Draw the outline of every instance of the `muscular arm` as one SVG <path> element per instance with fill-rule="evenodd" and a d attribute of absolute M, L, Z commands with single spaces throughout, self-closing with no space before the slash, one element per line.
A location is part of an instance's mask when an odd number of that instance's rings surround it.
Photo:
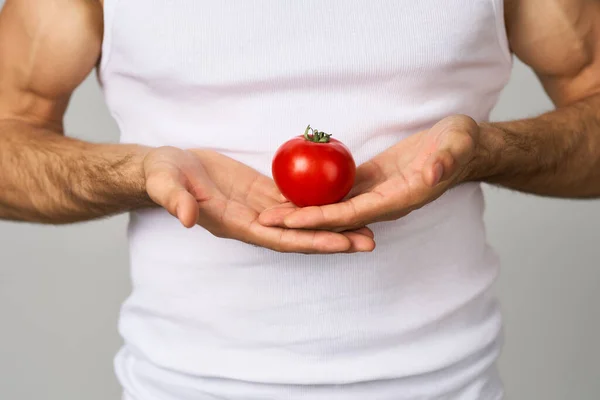
<path fill-rule="evenodd" d="M 146 194 L 142 161 L 146 149 L 135 145 L 93 144 L 66 137 L 63 131 L 63 117 L 73 91 L 93 69 L 100 55 L 102 35 L 102 5 L 96 0 L 7 0 L 4 8 L 0 14 L 0 219 L 7 219 L 54 223 L 63 223 L 91 219 L 154 204 Z"/>
<path fill-rule="evenodd" d="M 580 198 L 600 197 L 600 2 L 595 0 L 507 0 L 507 29 L 512 50 L 520 59 L 533 68 L 556 107 L 554 111 L 532 118 L 517 121 L 483 124 L 477 156 L 471 166 L 469 179 L 485 181 L 521 191 L 548 196 Z"/>

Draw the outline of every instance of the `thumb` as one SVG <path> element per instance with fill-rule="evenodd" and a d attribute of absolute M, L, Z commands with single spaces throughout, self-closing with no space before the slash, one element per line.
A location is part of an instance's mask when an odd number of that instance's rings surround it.
<path fill-rule="evenodd" d="M 461 167 L 468 163 L 472 156 L 479 133 L 479 128 L 475 121 L 467 116 L 458 115 L 446 118 L 438 123 L 430 130 L 429 134 L 436 138 L 436 149 L 428 158 L 425 162 L 423 169 L 423 177 L 425 182 L 430 186 L 434 186 L 441 182 L 452 178 L 459 169 Z"/>
<path fill-rule="evenodd" d="M 199 211 L 197 202 L 193 195 L 186 189 L 186 185 L 182 181 L 178 172 L 169 170 L 162 170 L 159 172 L 154 172 L 148 175 L 146 181 L 146 189 L 148 194 L 153 201 L 167 210 L 172 215 L 179 219 L 185 227 L 190 228 L 194 226 L 198 218 Z"/>
<path fill-rule="evenodd" d="M 424 182 L 431 187 L 433 187 L 452 176 L 456 169 L 456 163 L 450 151 L 446 150 L 440 150 L 429 157 L 425 163 L 422 170 Z"/>

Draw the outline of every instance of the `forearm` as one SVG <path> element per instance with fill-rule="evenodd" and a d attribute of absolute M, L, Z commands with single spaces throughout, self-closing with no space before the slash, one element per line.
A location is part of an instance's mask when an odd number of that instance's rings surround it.
<path fill-rule="evenodd" d="M 93 144 L 66 137 L 58 133 L 23 122 L 3 119 L 0 123 L 0 219 L 6 219 L 48 223 L 67 223 L 92 219 L 153 205 L 146 193 L 143 169 L 143 158 L 147 148 L 134 145 Z"/>
<path fill-rule="evenodd" d="M 577 103 L 553 111 L 534 118 L 508 122 L 481 124 L 480 139 L 473 162 L 469 165 L 466 180 L 483 181 L 521 191 L 546 196 L 580 198 L 600 197 L 600 96 L 593 96 Z"/>

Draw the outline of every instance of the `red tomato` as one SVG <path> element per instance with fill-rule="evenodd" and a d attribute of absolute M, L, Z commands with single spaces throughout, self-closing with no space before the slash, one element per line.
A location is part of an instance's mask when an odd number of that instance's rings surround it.
<path fill-rule="evenodd" d="M 348 194 L 354 183 L 356 168 L 354 160 L 348 148 L 341 142 L 332 138 L 330 134 L 314 130 L 308 125 L 304 134 L 293 138 L 285 143 L 277 150 L 272 163 L 272 174 L 275 182 L 282 194 L 291 202 L 300 207 L 324 205 L 339 202 Z M 308 134 L 310 129 L 312 134 Z"/>

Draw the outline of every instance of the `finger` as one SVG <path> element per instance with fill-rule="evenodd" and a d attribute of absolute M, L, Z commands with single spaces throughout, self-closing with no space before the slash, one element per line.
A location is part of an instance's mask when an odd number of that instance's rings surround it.
<path fill-rule="evenodd" d="M 373 232 L 369 229 L 370 228 L 364 227 L 362 228 L 356 225 L 352 226 L 343 226 L 327 228 L 323 228 L 317 227 L 313 229 L 322 229 L 327 230 L 332 232 L 343 233 L 349 231 L 358 231 L 361 229 L 365 229 L 365 231 L 361 231 L 360 234 L 365 234 L 373 238 L 374 236 Z M 374 222 L 378 222 L 376 221 L 371 221 Z"/>
<path fill-rule="evenodd" d="M 284 225 L 289 228 L 318 229 L 355 228 L 364 226 L 372 222 L 379 221 L 378 217 L 382 215 L 386 215 L 392 212 L 394 208 L 393 199 L 389 198 L 385 198 L 374 192 L 367 192 L 344 202 L 318 207 L 310 207 L 302 208 L 288 215 L 284 219 Z M 397 204 L 400 209 L 402 204 Z"/>
<path fill-rule="evenodd" d="M 363 228 L 356 229 L 351 232 L 353 232 L 366 236 L 372 239 L 374 238 L 374 234 L 372 230 L 371 229 L 367 227 L 363 227 Z"/>
<path fill-rule="evenodd" d="M 443 181 L 448 179 L 453 176 L 457 169 L 457 164 L 452 154 L 447 150 L 443 150 L 437 152 L 428 158 L 423 168 L 423 180 L 428 186 L 432 187 Z"/>
<path fill-rule="evenodd" d="M 479 134 L 479 127 L 475 121 L 471 118 L 463 115 L 458 115 L 446 118 L 434 126 L 431 131 L 434 135 L 438 135 L 439 139 L 439 144 L 438 146 L 439 152 L 448 152 L 456 163 L 462 165 L 469 161 L 474 150 Z"/>
<path fill-rule="evenodd" d="M 361 252 L 370 252 L 374 250 L 376 245 L 373 238 L 361 233 L 358 230 L 343 232 L 343 235 L 347 237 L 350 240 L 351 246 L 346 252 L 348 253 Z"/>
<path fill-rule="evenodd" d="M 444 171 L 443 164 L 434 160 L 430 162 L 426 163 L 423 169 L 423 180 L 428 186 L 433 187 L 437 185 L 441 181 Z"/>
<path fill-rule="evenodd" d="M 198 206 L 196 200 L 188 191 L 178 178 L 176 174 L 166 170 L 154 173 L 148 176 L 146 180 L 146 189 L 148 194 L 153 201 L 167 210 L 172 215 L 179 219 L 182 224 L 188 228 L 194 226 L 198 216 Z"/>
<path fill-rule="evenodd" d="M 297 207 L 291 203 L 284 203 L 286 204 L 277 205 L 273 207 L 267 209 L 260 213 L 258 220 L 258 222 L 265 226 L 274 226 L 285 227 L 284 222 L 285 217 L 293 212 L 297 210 Z"/>
<path fill-rule="evenodd" d="M 347 237 L 339 233 L 310 230 L 295 230 L 276 227 L 267 227 L 259 223 L 257 219 L 258 215 L 249 208 L 232 203 L 228 206 L 205 205 L 200 205 L 205 208 L 201 215 L 200 224 L 219 237 L 226 237 L 281 252 L 305 253 L 310 254 L 318 253 L 322 254 L 339 253 L 346 253 L 353 245 Z M 244 221 L 253 221 L 248 224 Z"/>
<path fill-rule="evenodd" d="M 176 216 L 185 228 L 190 228 L 196 225 L 199 216 L 199 212 L 198 203 L 195 199 L 189 192 L 182 193 L 179 196 L 179 200 L 177 201 L 176 212 Z"/>
<path fill-rule="evenodd" d="M 290 252 L 312 254 L 318 253 L 322 254 L 341 253 L 348 252 L 352 247 L 352 242 L 347 236 L 338 233 L 323 231 L 297 230 L 262 226 L 257 221 L 251 225 L 249 241 L 260 246 L 265 247 L 281 252 Z"/>

